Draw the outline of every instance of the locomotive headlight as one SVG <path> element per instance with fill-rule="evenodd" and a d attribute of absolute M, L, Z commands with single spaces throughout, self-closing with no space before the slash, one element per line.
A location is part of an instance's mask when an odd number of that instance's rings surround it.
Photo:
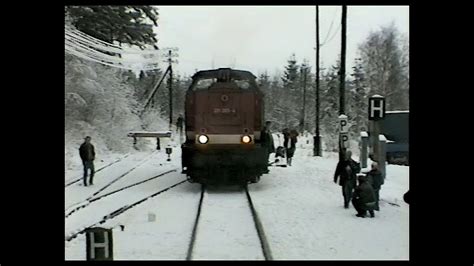
<path fill-rule="evenodd" d="M 202 144 L 206 144 L 209 140 L 209 138 L 205 135 L 199 135 L 198 140 L 199 143 Z"/>
<path fill-rule="evenodd" d="M 242 142 L 245 143 L 250 143 L 251 141 L 251 137 L 246 135 L 242 137 Z"/>

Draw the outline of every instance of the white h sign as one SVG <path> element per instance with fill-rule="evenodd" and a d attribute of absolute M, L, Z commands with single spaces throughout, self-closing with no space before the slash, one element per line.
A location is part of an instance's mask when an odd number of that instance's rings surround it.
<path fill-rule="evenodd" d="M 375 95 L 369 98 L 369 120 L 376 120 L 383 119 L 385 115 L 385 98 L 379 95 Z"/>
<path fill-rule="evenodd" d="M 104 236 L 104 242 L 102 243 L 95 242 L 94 235 L 96 233 L 92 232 L 89 232 L 90 236 L 90 250 L 91 258 L 94 259 L 95 259 L 95 248 L 104 248 L 105 258 L 109 258 L 109 245 L 108 232 L 106 231 L 103 232 Z"/>

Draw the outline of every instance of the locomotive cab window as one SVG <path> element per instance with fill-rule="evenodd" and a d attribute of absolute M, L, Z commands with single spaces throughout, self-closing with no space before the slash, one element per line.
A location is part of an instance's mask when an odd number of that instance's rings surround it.
<path fill-rule="evenodd" d="M 250 82 L 247 80 L 234 80 L 234 81 L 240 89 L 242 89 L 246 90 L 250 89 Z"/>
<path fill-rule="evenodd" d="M 208 79 L 201 79 L 196 82 L 194 86 L 193 90 L 206 90 L 218 80 L 215 78 L 210 78 Z"/>
<path fill-rule="evenodd" d="M 188 90 L 195 91 L 210 90 L 224 88 L 230 89 L 251 90 L 258 90 L 255 80 L 255 76 L 249 72 L 245 71 L 234 70 L 228 69 L 220 69 L 216 70 L 202 71 L 196 73 L 193 77 L 193 82 Z"/>

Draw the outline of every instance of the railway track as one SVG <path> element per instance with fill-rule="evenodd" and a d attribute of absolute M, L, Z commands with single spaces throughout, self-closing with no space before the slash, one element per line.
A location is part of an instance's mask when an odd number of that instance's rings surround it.
<path fill-rule="evenodd" d="M 82 205 L 78 206 L 71 210 L 66 214 L 65 218 L 67 218 L 78 211 L 87 207 L 92 203 L 114 194 L 130 188 L 150 181 L 162 176 L 166 175 L 170 173 L 175 172 L 179 169 L 175 168 L 164 172 L 147 179 L 137 182 L 121 188 L 105 194 L 100 196 L 87 199 Z"/>
<path fill-rule="evenodd" d="M 95 173 L 97 173 L 108 167 L 109 167 L 121 161 L 131 155 L 129 153 L 124 156 L 125 157 L 120 158 L 115 161 L 104 166 L 96 170 Z M 65 183 L 65 187 L 68 187 L 82 180 L 83 176 L 76 178 L 73 180 L 68 180 L 66 184 Z"/>
<path fill-rule="evenodd" d="M 179 182 L 158 191 L 141 199 L 130 204 L 125 205 L 107 214 L 100 220 L 88 226 L 82 228 L 71 234 L 67 236 L 65 240 L 69 242 L 70 241 L 77 237 L 78 235 L 82 234 L 88 229 L 104 223 L 109 220 L 114 218 L 126 212 L 144 202 L 164 192 L 168 191 L 168 190 L 184 183 L 188 180 L 184 180 Z"/>
<path fill-rule="evenodd" d="M 92 199 L 101 192 L 108 188 L 109 187 L 113 184 L 121 179 L 137 168 L 144 164 L 151 159 L 154 153 L 151 154 L 151 155 L 141 161 L 133 167 L 128 170 L 124 173 L 114 179 L 110 182 L 108 183 L 104 186 L 100 188 L 85 199 L 74 203 L 70 205 L 66 208 L 67 210 L 82 203 L 90 201 Z"/>
<path fill-rule="evenodd" d="M 223 258 L 226 259 L 242 259 L 246 256 L 253 257 L 249 259 L 256 259 L 273 260 L 272 254 L 261 223 L 252 201 L 251 197 L 246 187 L 236 193 L 224 193 L 221 195 L 212 193 L 208 193 L 206 186 L 202 186 L 201 196 L 199 201 L 198 208 L 187 253 L 186 260 L 201 259 L 211 259 L 210 257 L 220 247 L 224 247 L 228 249 L 232 243 L 239 243 L 239 251 L 246 254 L 231 254 L 241 257 L 237 258 Z M 226 209 L 226 212 L 236 214 L 235 218 L 224 215 L 219 209 Z M 208 257 L 199 256 L 203 254 Z M 208 245 L 212 242 L 212 246 Z M 214 254 L 218 256 L 222 254 Z M 229 253 L 225 251 L 222 253 Z"/>

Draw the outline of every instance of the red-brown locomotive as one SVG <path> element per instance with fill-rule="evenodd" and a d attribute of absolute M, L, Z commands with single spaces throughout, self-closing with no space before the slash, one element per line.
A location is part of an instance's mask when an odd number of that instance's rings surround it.
<path fill-rule="evenodd" d="M 264 109 L 263 95 L 256 83 L 254 75 L 248 71 L 234 70 L 227 67 L 214 70 L 199 71 L 192 77 L 193 81 L 186 93 L 185 108 L 185 120 L 186 140 L 182 147 L 182 166 L 188 177 L 188 181 L 206 184 L 218 184 L 222 183 L 243 184 L 259 181 L 260 177 L 267 169 L 267 151 L 260 141 L 260 137 L 263 125 Z"/>

